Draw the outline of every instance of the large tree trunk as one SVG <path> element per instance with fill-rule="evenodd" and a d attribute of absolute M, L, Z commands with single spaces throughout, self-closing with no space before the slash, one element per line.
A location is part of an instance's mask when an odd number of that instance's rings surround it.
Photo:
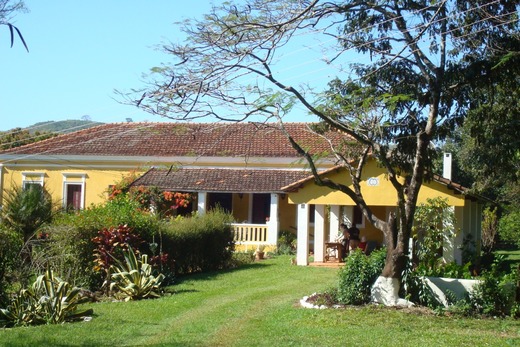
<path fill-rule="evenodd" d="M 399 292 L 402 275 L 407 263 L 407 251 L 408 245 L 406 233 L 401 229 L 398 235 L 395 216 L 391 214 L 384 228 L 383 232 L 385 236 L 385 243 L 387 248 L 387 252 L 385 266 L 381 274 L 371 288 L 371 298 L 373 302 L 382 304 L 386 306 L 411 306 L 413 304 L 407 300 L 399 298 Z"/>

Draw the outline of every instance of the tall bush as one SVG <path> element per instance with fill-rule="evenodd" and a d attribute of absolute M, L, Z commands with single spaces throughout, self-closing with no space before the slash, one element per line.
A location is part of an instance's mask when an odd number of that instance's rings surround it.
<path fill-rule="evenodd" d="M 150 242 L 159 229 L 159 221 L 156 216 L 140 209 L 137 203 L 127 199 L 117 199 L 101 205 L 92 206 L 84 210 L 71 213 L 65 213 L 56 217 L 51 225 L 47 226 L 45 230 L 49 235 L 49 259 L 53 268 L 62 274 L 63 278 L 75 285 L 97 290 L 103 282 L 102 275 L 94 271 L 93 254 L 96 246 L 91 240 L 98 235 L 98 232 L 106 228 L 117 227 L 121 225 L 127 225 L 144 241 Z M 142 244 L 144 248 L 147 243 Z M 148 252 L 147 248 L 142 250 Z"/>
<path fill-rule="evenodd" d="M 447 199 L 438 198 L 428 199 L 426 204 L 419 205 L 415 213 L 414 225 L 412 229 L 414 238 L 416 241 L 416 254 L 419 262 L 418 266 L 423 266 L 429 269 L 433 269 L 437 267 L 442 259 L 443 254 L 446 250 L 445 245 L 449 244 L 455 233 L 455 216 L 453 211 L 448 204 Z"/>
<path fill-rule="evenodd" d="M 45 223 L 51 221 L 53 210 L 53 204 L 50 196 L 40 185 L 32 184 L 24 188 L 16 186 L 11 190 L 7 191 L 4 203 L 1 212 L 3 223 L 12 229 L 21 233 L 26 242 L 34 235 L 35 231 Z"/>
<path fill-rule="evenodd" d="M 339 274 L 339 282 L 337 296 L 338 302 L 342 304 L 355 305 L 362 305 L 370 302 L 371 298 L 371 287 L 381 272 L 384 266 L 386 255 L 386 250 L 384 249 L 374 251 L 368 256 L 358 249 L 346 258 L 345 266 L 340 269 Z"/>
<path fill-rule="evenodd" d="M 170 259 L 174 261 L 174 266 L 176 274 L 184 274 L 194 272 L 213 270 L 225 268 L 230 262 L 234 246 L 232 227 L 232 216 L 220 209 L 215 209 L 203 215 L 196 215 L 192 217 L 182 218 L 178 218 L 164 224 L 161 243 L 162 251 L 168 254 Z"/>
<path fill-rule="evenodd" d="M 23 244 L 22 236 L 18 233 L 0 224 L 0 304 L 6 303 L 7 297 L 7 292 L 12 285 L 15 271 L 20 261 L 20 254 Z"/>

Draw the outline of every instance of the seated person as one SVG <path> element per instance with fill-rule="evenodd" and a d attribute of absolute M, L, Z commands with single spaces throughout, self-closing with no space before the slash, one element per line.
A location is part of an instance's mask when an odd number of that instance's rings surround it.
<path fill-rule="evenodd" d="M 364 236 L 362 236 L 358 246 L 364 253 L 366 252 L 367 242 L 366 237 Z"/>
<path fill-rule="evenodd" d="M 358 228 L 354 226 L 352 226 L 352 227 L 348 229 L 349 239 L 349 245 L 350 251 L 354 250 L 358 248 L 359 248 L 360 239 L 359 236 L 360 232 Z"/>
<path fill-rule="evenodd" d="M 343 246 L 343 253 L 344 255 L 348 255 L 349 247 L 349 238 L 350 240 L 349 230 L 346 224 L 343 223 L 340 225 L 340 229 L 342 233 L 343 237 L 342 241 L 341 242 Z"/>

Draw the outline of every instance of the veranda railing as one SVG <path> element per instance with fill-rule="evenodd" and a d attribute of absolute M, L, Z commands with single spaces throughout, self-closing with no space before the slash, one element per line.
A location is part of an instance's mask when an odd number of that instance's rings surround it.
<path fill-rule="evenodd" d="M 261 245 L 267 245 L 268 235 L 268 226 L 264 224 L 251 224 L 242 223 L 238 224 L 232 224 L 234 232 L 234 239 L 237 244 L 256 246 Z"/>

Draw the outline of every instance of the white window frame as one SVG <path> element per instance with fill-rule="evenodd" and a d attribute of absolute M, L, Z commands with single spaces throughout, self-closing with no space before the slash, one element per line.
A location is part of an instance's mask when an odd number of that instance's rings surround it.
<path fill-rule="evenodd" d="M 34 184 L 39 184 L 43 189 L 44 183 L 44 179 L 45 173 L 41 172 L 22 172 L 22 189 L 25 189 L 27 185 Z"/>
<path fill-rule="evenodd" d="M 67 206 L 67 201 L 68 185 L 81 185 L 81 192 L 80 209 L 85 209 L 85 185 L 87 174 L 85 173 L 62 173 L 63 177 L 62 200 L 62 205 L 65 209 Z M 77 180 L 79 177 L 81 180 Z M 71 180 L 73 178 L 76 180 Z"/>

